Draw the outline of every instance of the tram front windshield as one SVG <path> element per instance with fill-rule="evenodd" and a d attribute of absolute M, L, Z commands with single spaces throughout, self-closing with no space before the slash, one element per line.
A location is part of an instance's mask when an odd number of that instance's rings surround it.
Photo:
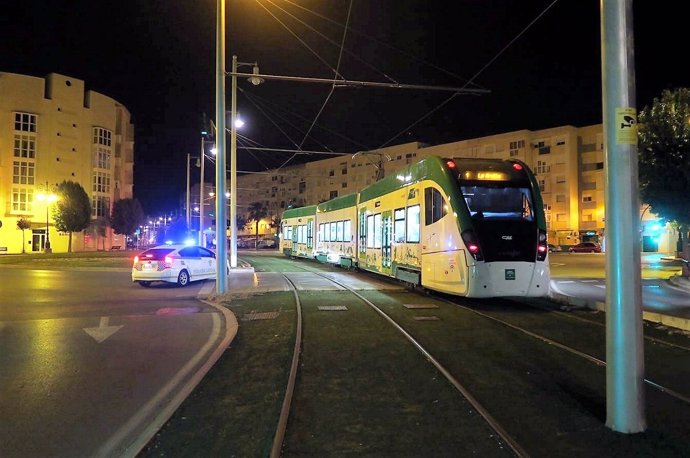
<path fill-rule="evenodd" d="M 471 216 L 475 233 L 479 241 L 485 261 L 521 261 L 534 262 L 536 254 L 537 235 L 535 209 L 530 188 L 518 185 L 513 187 L 506 187 L 504 182 L 501 186 L 491 186 L 484 183 L 470 183 L 461 186 L 465 201 Z"/>
<path fill-rule="evenodd" d="M 533 204 L 529 188 L 513 187 L 492 187 L 473 185 L 471 186 L 461 186 L 464 198 L 471 215 L 475 219 L 511 220 L 534 221 L 534 213 Z"/>

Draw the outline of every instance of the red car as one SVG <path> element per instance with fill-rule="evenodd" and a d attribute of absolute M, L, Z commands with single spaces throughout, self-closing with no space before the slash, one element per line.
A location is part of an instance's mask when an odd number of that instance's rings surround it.
<path fill-rule="evenodd" d="M 569 252 L 574 253 L 601 253 L 601 247 L 598 243 L 592 242 L 583 242 L 572 246 L 569 248 Z"/>

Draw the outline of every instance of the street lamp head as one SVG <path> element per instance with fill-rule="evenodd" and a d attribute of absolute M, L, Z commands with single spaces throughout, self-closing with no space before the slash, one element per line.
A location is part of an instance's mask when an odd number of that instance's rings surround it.
<path fill-rule="evenodd" d="M 259 68 L 257 64 L 254 64 L 252 73 L 254 74 L 252 76 L 248 78 L 248 81 L 252 84 L 256 86 L 262 84 L 265 80 L 259 76 Z"/>

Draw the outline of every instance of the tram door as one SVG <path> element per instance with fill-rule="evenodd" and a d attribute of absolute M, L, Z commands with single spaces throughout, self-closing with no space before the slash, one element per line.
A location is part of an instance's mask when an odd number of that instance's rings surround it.
<path fill-rule="evenodd" d="M 296 255 L 298 251 L 297 246 L 299 231 L 299 226 L 297 225 L 293 225 L 292 228 L 292 238 L 291 251 L 292 255 Z"/>
<path fill-rule="evenodd" d="M 382 272 L 390 275 L 391 271 L 391 258 L 392 226 L 392 211 L 389 210 L 382 213 Z"/>

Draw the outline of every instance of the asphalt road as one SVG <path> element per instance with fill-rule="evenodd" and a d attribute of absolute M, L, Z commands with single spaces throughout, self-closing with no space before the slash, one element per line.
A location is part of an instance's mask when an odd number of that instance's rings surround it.
<path fill-rule="evenodd" d="M 605 254 L 586 254 L 552 253 L 550 257 L 551 273 L 552 280 L 551 285 L 552 292 L 562 295 L 590 301 L 605 302 L 606 293 Z M 645 311 L 658 313 L 682 318 L 690 319 L 690 292 L 671 286 L 666 280 L 670 277 L 681 272 L 681 267 L 678 262 L 666 260 L 658 254 L 642 255 L 641 277 L 642 295 L 642 306 Z"/>
<path fill-rule="evenodd" d="M 157 422 L 157 415 L 176 402 L 181 390 L 198 376 L 199 370 L 226 337 L 226 323 L 220 310 L 195 299 L 201 289 L 212 287 L 214 282 L 195 283 L 186 288 L 162 285 L 146 289 L 132 283 L 128 271 L 66 271 L 5 268 L 1 270 L 0 307 L 0 412 L 0 456 L 6 457 L 126 455 L 127 448 L 153 431 L 147 431 Z"/>

